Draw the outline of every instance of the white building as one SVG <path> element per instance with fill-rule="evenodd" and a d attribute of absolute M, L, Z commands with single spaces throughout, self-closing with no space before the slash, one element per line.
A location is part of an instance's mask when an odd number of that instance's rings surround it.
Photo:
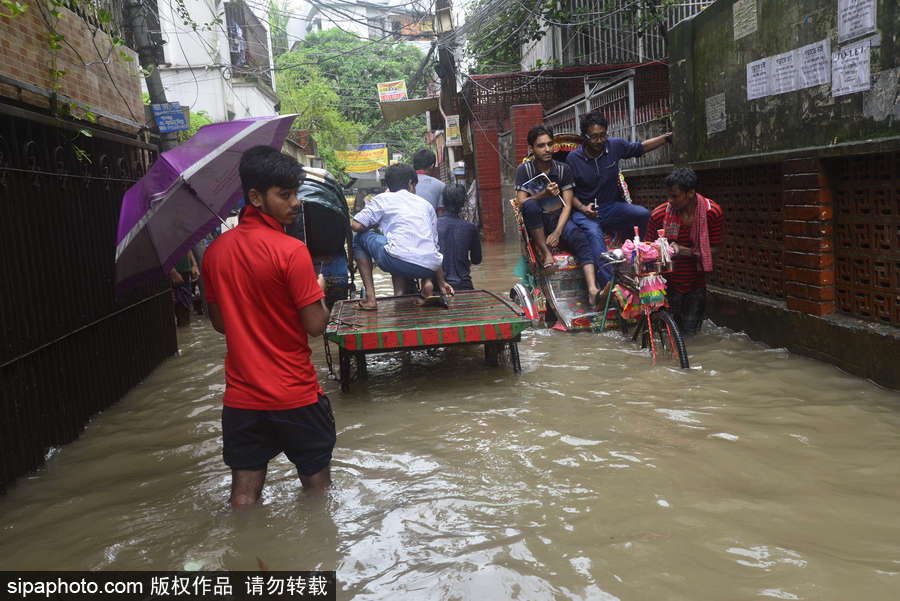
<path fill-rule="evenodd" d="M 525 71 L 579 65 L 640 63 L 665 59 L 667 55 L 664 31 L 684 19 L 693 16 L 715 0 L 689 0 L 668 4 L 662 9 L 661 22 L 665 27 L 649 27 L 643 32 L 639 33 L 632 20 L 634 16 L 627 10 L 635 3 L 631 0 L 612 0 L 605 4 L 605 14 L 598 15 L 577 25 L 542 24 L 546 33 L 542 39 L 521 46 L 521 69 Z"/>
<path fill-rule="evenodd" d="M 263 3 L 249 4 L 242 0 L 231 1 L 213 0 L 185 0 L 184 3 L 197 30 L 174 13 L 175 4 L 166 0 L 157 0 L 162 37 L 166 42 L 164 46 L 165 62 L 159 68 L 168 101 L 190 107 L 193 112 L 205 111 L 213 121 L 220 121 L 277 114 L 279 100 L 274 89 L 273 63 L 267 17 L 262 12 L 258 17 L 251 9 Z M 215 23 L 216 16 L 224 13 L 224 23 Z"/>
<path fill-rule="evenodd" d="M 401 40 L 419 47 L 423 52 L 427 52 L 435 38 L 431 5 L 423 0 L 419 2 L 411 2 L 407 0 L 388 0 L 380 3 L 352 0 L 323 0 L 312 5 L 306 17 L 307 33 L 324 30 L 336 27 L 367 40 Z"/>

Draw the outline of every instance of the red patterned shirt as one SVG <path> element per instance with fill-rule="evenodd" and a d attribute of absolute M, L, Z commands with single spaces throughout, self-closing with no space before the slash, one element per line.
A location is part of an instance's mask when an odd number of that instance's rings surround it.
<path fill-rule="evenodd" d="M 705 273 L 700 269 L 697 257 L 677 257 L 673 259 L 674 268 L 672 272 L 665 274 L 668 286 L 681 293 L 687 293 L 706 286 Z M 707 212 L 707 224 L 710 247 L 722 245 L 724 234 L 724 217 L 722 209 L 716 202 L 709 200 L 709 208 Z M 657 230 L 663 229 L 669 202 L 660 205 L 653 210 L 648 225 L 648 238 L 655 239 Z M 676 213 L 671 217 L 678 226 L 677 239 L 668 241 L 675 242 L 680 246 L 692 247 L 690 227 L 683 227 L 680 217 Z"/>

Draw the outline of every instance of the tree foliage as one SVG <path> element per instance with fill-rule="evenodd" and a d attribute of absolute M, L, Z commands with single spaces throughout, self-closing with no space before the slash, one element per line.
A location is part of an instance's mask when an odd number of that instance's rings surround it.
<path fill-rule="evenodd" d="M 631 31 L 641 35 L 652 28 L 662 28 L 666 11 L 677 0 L 637 0 L 625 3 L 614 0 L 596 0 L 592 2 L 578 2 L 571 0 L 476 0 L 468 6 L 468 19 L 477 24 L 469 37 L 466 52 L 475 63 L 477 72 L 484 73 L 508 70 L 519 67 L 522 58 L 521 51 L 523 45 L 540 40 L 547 34 L 550 26 L 559 26 L 565 29 L 564 35 L 574 35 L 590 28 L 614 13 L 621 15 Z"/>
<path fill-rule="evenodd" d="M 283 54 L 277 61 L 278 75 L 277 86 L 282 102 L 282 112 L 299 112 L 298 127 L 310 126 L 321 149 L 342 150 L 347 146 L 359 143 L 364 135 L 382 119 L 377 99 L 377 83 L 405 79 L 409 85 L 424 57 L 418 47 L 403 43 L 374 43 L 362 41 L 355 36 L 335 28 L 309 34 L 297 49 Z M 373 142 L 387 142 L 392 153 L 400 152 L 407 161 L 415 151 L 424 146 L 425 116 L 420 114 L 379 129 L 368 141 Z M 408 90 L 411 97 L 416 95 L 416 90 Z M 337 166 L 333 160 L 328 168 Z"/>
<path fill-rule="evenodd" d="M 283 0 L 279 1 L 275 0 L 269 0 L 267 11 L 267 15 L 270 27 L 270 32 L 273 56 L 277 57 L 288 51 L 289 47 L 288 33 L 287 29 L 289 18 L 289 0 Z"/>
<path fill-rule="evenodd" d="M 344 173 L 343 164 L 336 159 L 335 151 L 344 149 L 349 145 L 357 144 L 365 129 L 364 124 L 347 119 L 340 110 L 341 99 L 329 81 L 321 75 L 317 67 L 308 64 L 296 65 L 291 63 L 293 53 L 287 53 L 276 59 L 277 75 L 276 83 L 281 103 L 281 112 L 285 114 L 294 113 L 298 115 L 293 124 L 294 129 L 311 130 L 318 145 L 319 153 L 324 160 L 329 171 L 341 179 Z"/>

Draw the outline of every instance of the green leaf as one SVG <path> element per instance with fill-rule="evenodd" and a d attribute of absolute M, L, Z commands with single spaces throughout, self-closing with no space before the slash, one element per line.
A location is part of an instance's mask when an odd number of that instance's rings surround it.
<path fill-rule="evenodd" d="M 83 128 L 78 130 L 81 135 L 88 137 L 93 137 L 93 133 L 88 130 Z"/>
<path fill-rule="evenodd" d="M 134 58 L 128 54 L 123 51 L 119 53 L 120 59 L 126 62 L 133 62 Z"/>

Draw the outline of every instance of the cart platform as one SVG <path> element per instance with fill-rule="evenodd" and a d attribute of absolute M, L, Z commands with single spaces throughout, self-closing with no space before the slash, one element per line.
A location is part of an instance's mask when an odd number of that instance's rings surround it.
<path fill-rule="evenodd" d="M 486 361 L 493 364 L 501 352 L 508 348 L 511 361 L 516 372 L 520 371 L 517 344 L 523 331 L 532 325 L 520 307 L 489 290 L 459 291 L 449 299 L 449 308 L 418 306 L 419 295 L 410 295 L 379 298 L 377 311 L 360 310 L 356 300 L 343 300 L 335 302 L 325 334 L 326 339 L 339 347 L 341 389 L 349 391 L 350 377 L 350 358 L 355 357 L 357 364 L 357 375 L 365 377 L 365 355 L 369 354 L 470 344 L 484 344 Z"/>

